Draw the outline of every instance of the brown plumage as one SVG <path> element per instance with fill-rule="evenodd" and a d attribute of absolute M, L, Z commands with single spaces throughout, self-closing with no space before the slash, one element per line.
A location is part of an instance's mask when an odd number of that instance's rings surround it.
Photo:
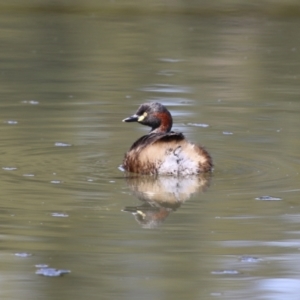
<path fill-rule="evenodd" d="M 193 175 L 211 171 L 213 166 L 211 157 L 205 149 L 186 140 L 182 133 L 171 131 L 172 125 L 172 117 L 169 111 L 161 103 L 145 103 L 140 106 L 136 113 L 132 116 L 123 120 L 123 122 L 138 122 L 152 128 L 149 134 L 143 136 L 136 141 L 125 155 L 123 162 L 123 167 L 126 171 L 144 174 L 183 175 Z"/>

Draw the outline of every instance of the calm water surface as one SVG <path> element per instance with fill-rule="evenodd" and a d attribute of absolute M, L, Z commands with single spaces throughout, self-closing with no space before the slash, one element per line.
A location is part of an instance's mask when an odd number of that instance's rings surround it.
<path fill-rule="evenodd" d="M 0 294 L 2 299 L 250 299 L 300 299 L 300 257 L 299 152 L 300 104 L 299 100 L 300 52 L 299 21 L 295 19 L 241 18 L 200 18 L 196 16 L 113 16 L 28 12 L 21 14 L 2 14 L 0 21 L 1 34 L 0 53 L 1 67 L 0 100 L 1 246 L 0 250 L 1 284 Z M 214 159 L 215 167 L 212 177 L 182 180 L 127 177 L 118 168 L 125 152 L 135 139 L 147 132 L 147 128 L 137 124 L 125 124 L 120 121 L 130 115 L 145 101 L 160 101 L 170 109 L 174 117 L 174 129 L 182 131 L 190 140 L 205 145 Z M 72 272 L 55 278 L 34 274 L 42 265 Z"/>

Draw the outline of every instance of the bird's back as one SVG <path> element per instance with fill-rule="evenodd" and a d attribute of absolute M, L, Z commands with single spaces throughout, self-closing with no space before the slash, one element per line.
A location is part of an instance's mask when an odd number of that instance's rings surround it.
<path fill-rule="evenodd" d="M 210 171 L 212 167 L 212 161 L 210 156 L 207 151 L 203 148 L 187 141 L 182 133 L 174 132 L 170 132 L 166 133 L 154 133 L 143 136 L 137 140 L 126 154 L 123 163 L 124 169 L 130 172 L 146 174 L 181 175 L 185 176 L 198 174 L 204 172 Z"/>

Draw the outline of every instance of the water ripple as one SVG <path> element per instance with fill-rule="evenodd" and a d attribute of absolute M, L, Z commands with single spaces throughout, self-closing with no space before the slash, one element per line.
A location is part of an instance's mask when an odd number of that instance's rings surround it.
<path fill-rule="evenodd" d="M 41 267 L 43 268 L 38 269 L 35 273 L 39 275 L 42 275 L 48 277 L 57 277 L 62 276 L 71 272 L 70 270 L 58 269 L 46 267 Z"/>
<path fill-rule="evenodd" d="M 148 92 L 167 93 L 190 93 L 192 92 L 191 88 L 183 86 L 174 85 L 164 84 L 153 84 L 155 85 L 150 85 L 140 89 L 143 91 Z"/>

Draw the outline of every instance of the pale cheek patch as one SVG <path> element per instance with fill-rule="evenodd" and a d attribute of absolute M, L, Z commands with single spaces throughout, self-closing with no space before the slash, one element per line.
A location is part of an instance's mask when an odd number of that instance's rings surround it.
<path fill-rule="evenodd" d="M 143 115 L 142 115 L 138 118 L 138 122 L 140 122 L 144 120 L 145 118 L 146 116 L 147 118 L 147 112 L 144 112 Z"/>

